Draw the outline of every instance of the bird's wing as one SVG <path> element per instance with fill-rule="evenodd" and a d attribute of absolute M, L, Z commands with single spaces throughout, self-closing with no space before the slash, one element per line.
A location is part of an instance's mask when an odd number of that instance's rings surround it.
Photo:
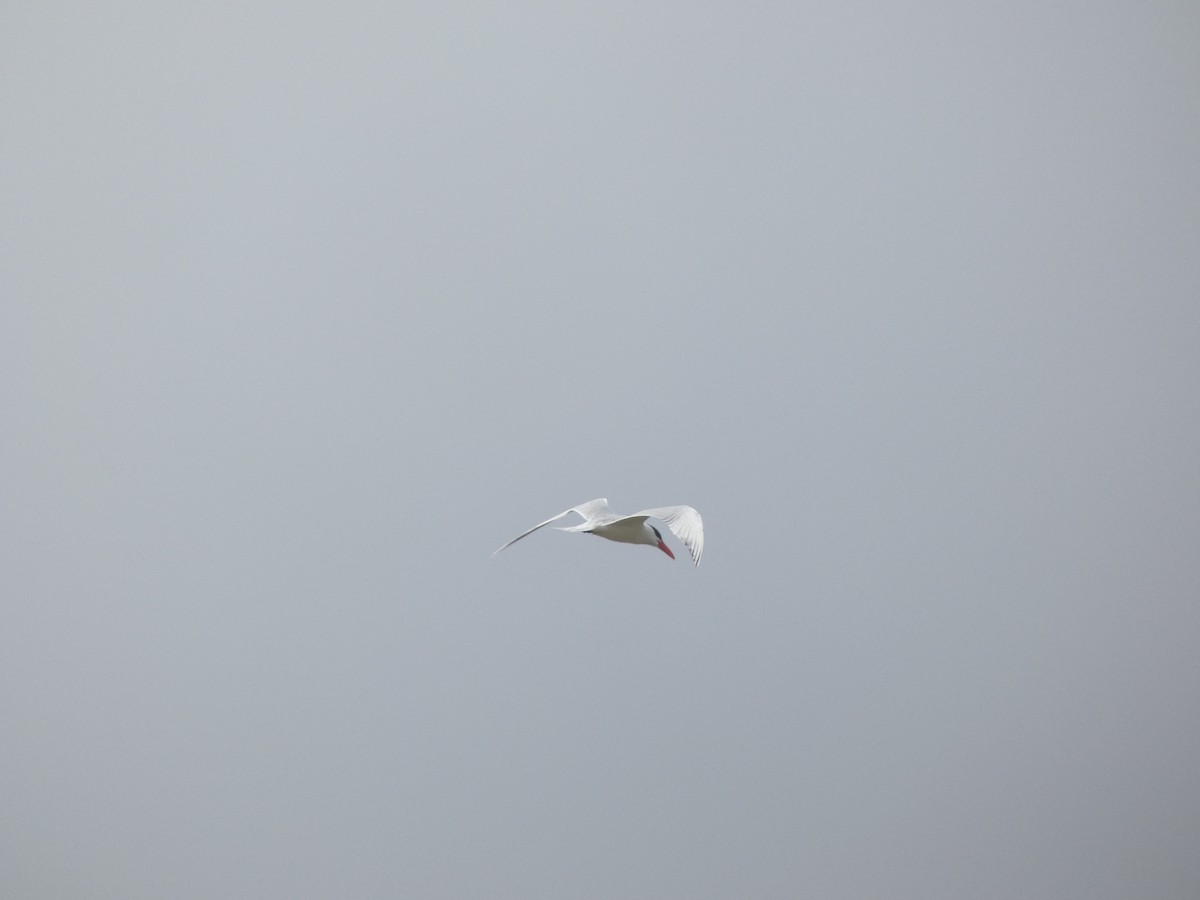
<path fill-rule="evenodd" d="M 492 557 L 521 539 L 551 523 L 573 512 L 583 516 L 586 521 L 581 526 L 573 526 L 570 530 L 580 530 L 591 525 L 598 517 L 603 519 L 605 511 L 611 513 L 606 500 L 602 498 L 587 502 L 571 508 L 534 526 L 511 540 L 493 552 Z"/>
<path fill-rule="evenodd" d="M 643 510 L 633 515 L 640 517 L 651 517 L 661 520 L 687 548 L 697 567 L 700 563 L 704 545 L 703 523 L 699 512 L 694 508 L 684 505 Z"/>
<path fill-rule="evenodd" d="M 586 520 L 583 526 L 592 527 L 620 518 L 613 512 L 605 498 L 599 498 L 579 505 L 571 510 L 580 514 Z"/>

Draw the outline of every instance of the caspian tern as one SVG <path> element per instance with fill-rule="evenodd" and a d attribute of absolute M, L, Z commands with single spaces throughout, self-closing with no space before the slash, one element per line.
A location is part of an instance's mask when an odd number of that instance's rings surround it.
<path fill-rule="evenodd" d="M 689 506 L 676 506 L 648 509 L 624 517 L 611 510 L 606 499 L 600 498 L 569 509 L 527 530 L 495 551 L 493 557 L 517 541 L 571 513 L 578 513 L 585 521 L 578 525 L 558 528 L 563 531 L 589 533 L 617 542 L 655 546 L 673 559 L 674 555 L 662 539 L 661 533 L 647 522 L 648 517 L 661 520 L 688 549 L 697 567 L 700 563 L 704 541 L 702 520 L 698 511 Z"/>

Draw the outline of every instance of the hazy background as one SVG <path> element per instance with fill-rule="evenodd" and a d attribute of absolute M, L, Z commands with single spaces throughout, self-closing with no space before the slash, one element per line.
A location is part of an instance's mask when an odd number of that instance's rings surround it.
<path fill-rule="evenodd" d="M 1081 898 L 1200 897 L 1200 8 L 1192 2 L 814 3 L 174 4 L 6 2 L 0 9 L 0 895 L 15 898 Z M 545 530 L 491 560 L 492 549 L 552 513 L 603 495 L 619 510 L 688 502 L 704 513 L 708 546 L 700 569 L 657 552 Z"/>

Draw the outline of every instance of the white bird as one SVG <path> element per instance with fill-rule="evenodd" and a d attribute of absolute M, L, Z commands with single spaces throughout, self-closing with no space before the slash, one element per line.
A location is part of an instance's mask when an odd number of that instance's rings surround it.
<path fill-rule="evenodd" d="M 493 557 L 512 544 L 539 529 L 573 512 L 583 517 L 585 521 L 578 525 L 558 528 L 563 531 L 590 533 L 617 542 L 655 546 L 674 559 L 674 554 L 663 541 L 660 531 L 645 522 L 649 517 L 661 520 L 688 549 L 697 567 L 700 563 L 704 541 L 702 520 L 698 511 L 689 506 L 675 506 L 649 509 L 627 516 L 621 516 L 610 508 L 606 499 L 600 498 L 569 509 L 527 530 L 495 551 Z"/>

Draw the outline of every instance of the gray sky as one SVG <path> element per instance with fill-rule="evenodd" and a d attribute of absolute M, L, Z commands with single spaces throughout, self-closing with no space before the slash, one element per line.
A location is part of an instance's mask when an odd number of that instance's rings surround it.
<path fill-rule="evenodd" d="M 1172 898 L 1200 896 L 1200 15 L 1195 3 L 791 4 L 106 4 L 6 3 L 0 21 L 0 395 L 6 437 L 0 444 L 0 895 L 39 898 L 385 897 Z M 619 510 L 688 502 L 706 517 L 704 565 L 547 529 L 491 560 L 494 547 L 561 509 L 603 495 Z"/>

